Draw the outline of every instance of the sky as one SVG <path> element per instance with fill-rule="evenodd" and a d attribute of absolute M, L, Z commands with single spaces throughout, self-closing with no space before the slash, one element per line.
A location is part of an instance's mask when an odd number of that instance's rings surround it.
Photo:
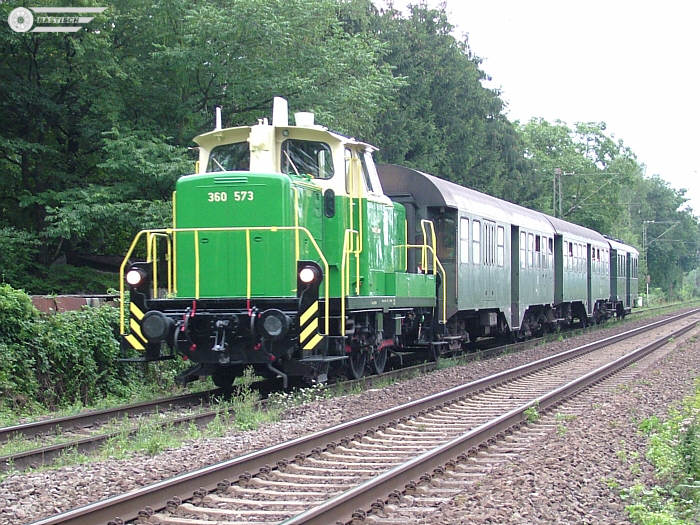
<path fill-rule="evenodd" d="M 492 79 L 486 86 L 500 89 L 509 119 L 524 122 L 533 117 L 541 117 L 551 122 L 558 119 L 571 124 L 581 121 L 606 122 L 608 132 L 625 143 L 645 166 L 647 175 L 658 174 L 676 189 L 685 188 L 695 215 L 700 216 L 700 76 L 700 3 L 692 0 L 485 0 L 446 0 L 446 12 L 458 38 L 467 33 L 472 52 L 483 59 L 482 68 Z M 394 0 L 394 5 L 399 8 L 419 0 Z M 427 0 L 428 6 L 437 7 L 441 1 Z"/>

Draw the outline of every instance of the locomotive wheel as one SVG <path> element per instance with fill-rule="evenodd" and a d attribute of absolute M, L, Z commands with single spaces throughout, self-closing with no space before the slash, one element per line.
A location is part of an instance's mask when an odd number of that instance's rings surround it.
<path fill-rule="evenodd" d="M 357 350 L 353 350 L 350 354 L 348 360 L 348 371 L 351 379 L 358 379 L 364 376 L 365 371 L 367 354 L 363 352 Z"/>
<path fill-rule="evenodd" d="M 388 351 L 387 347 L 383 347 L 383 348 L 375 352 L 373 357 L 372 364 L 372 370 L 378 375 L 384 372 L 388 357 Z"/>
<path fill-rule="evenodd" d="M 212 380 L 215 385 L 220 388 L 227 392 L 233 392 L 233 382 L 236 377 L 232 374 L 224 372 L 214 372 L 212 375 Z"/>

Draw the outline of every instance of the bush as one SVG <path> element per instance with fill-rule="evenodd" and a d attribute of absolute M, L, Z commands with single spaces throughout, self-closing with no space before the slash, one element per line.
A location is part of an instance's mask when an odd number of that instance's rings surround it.
<path fill-rule="evenodd" d="M 84 307 L 81 311 L 73 311 L 47 316 L 37 326 L 34 346 L 37 380 L 39 385 L 38 400 L 47 407 L 77 403 L 88 404 L 99 398 L 109 395 L 128 396 L 130 382 L 135 384 L 139 369 L 114 361 L 119 355 L 119 346 L 114 334 L 117 321 L 117 311 L 108 305 L 97 308 Z"/>
<path fill-rule="evenodd" d="M 109 305 L 96 308 L 85 307 L 81 310 L 42 316 L 33 306 L 30 299 L 23 291 L 15 290 L 8 285 L 0 285 L 0 349 L 4 358 L 0 362 L 0 403 L 7 408 L 21 409 L 38 403 L 48 408 L 79 403 L 86 404 L 109 395 L 127 397 L 134 388 L 141 387 L 143 374 L 139 368 L 114 361 L 119 355 L 119 347 L 115 335 L 118 319 L 118 311 Z"/>
<path fill-rule="evenodd" d="M 643 421 L 640 426 L 641 430 L 649 435 L 649 445 L 646 456 L 654 465 L 657 479 L 663 484 L 648 488 L 638 484 L 622 495 L 631 502 L 626 508 L 631 520 L 635 523 L 646 524 L 674 524 L 696 523 L 700 522 L 700 380 L 696 386 L 695 396 L 688 397 L 679 410 L 671 410 L 665 422 L 654 416 Z"/>
<path fill-rule="evenodd" d="M 39 312 L 34 308 L 28 295 L 20 290 L 16 290 L 6 284 L 1 284 L 0 289 L 0 351 L 3 357 L 0 361 L 0 398 L 3 404 L 14 406 L 24 406 L 33 399 L 38 387 L 34 371 L 31 347 L 27 343 L 33 336 L 35 323 L 39 316 Z"/>

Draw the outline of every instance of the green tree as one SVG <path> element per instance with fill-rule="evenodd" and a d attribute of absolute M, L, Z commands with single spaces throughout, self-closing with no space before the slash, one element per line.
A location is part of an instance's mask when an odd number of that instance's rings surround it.
<path fill-rule="evenodd" d="M 553 183 L 556 173 L 560 173 L 561 183 L 561 218 L 606 233 L 614 233 L 621 220 L 629 227 L 628 203 L 622 197 L 622 189 L 641 180 L 641 169 L 633 152 L 620 141 L 616 141 L 605 133 L 606 127 L 604 123 L 577 123 L 573 129 L 561 121 L 550 123 L 542 119 L 533 119 L 519 128 L 526 146 L 526 156 L 531 162 L 531 173 L 528 179 L 519 181 L 519 203 L 558 216 L 558 210 L 553 210 Z M 632 243 L 637 239 L 627 239 Z"/>
<path fill-rule="evenodd" d="M 395 102 L 386 106 L 379 116 L 377 135 L 373 140 L 380 148 L 378 156 L 381 161 L 407 165 L 495 195 L 502 195 L 509 176 L 515 175 L 522 166 L 518 135 L 512 125 L 502 114 L 503 104 L 498 92 L 481 86 L 487 75 L 480 69 L 480 59 L 472 54 L 466 37 L 458 41 L 453 35 L 454 27 L 449 23 L 444 8 L 431 9 L 423 5 L 413 5 L 407 17 L 391 7 L 377 16 L 362 17 L 355 14 L 353 28 L 373 32 L 389 50 L 383 60 L 392 67 L 395 76 L 404 80 Z"/>
<path fill-rule="evenodd" d="M 186 151 L 193 136 L 210 128 L 214 105 L 223 105 L 225 125 L 249 124 L 268 115 L 274 95 L 287 96 L 293 109 L 315 111 L 323 123 L 352 134 L 372 136 L 379 110 L 387 105 L 400 81 L 392 76 L 388 65 L 380 62 L 384 46 L 366 33 L 349 34 L 339 18 L 341 4 L 335 0 L 225 0 L 194 3 L 182 0 L 159 0 L 146 4 L 132 0 L 115 0 L 81 32 L 70 34 L 0 32 L 0 50 L 7 59 L 0 66 L 0 168 L 4 184 L 0 186 L 0 225 L 15 228 L 5 232 L 41 238 L 38 255 L 45 266 L 56 260 L 77 261 L 81 255 L 123 254 L 134 233 L 144 227 L 170 224 L 168 201 L 178 176 L 192 172 L 194 155 Z M 0 14 L 6 18 L 12 6 L 2 4 Z"/>

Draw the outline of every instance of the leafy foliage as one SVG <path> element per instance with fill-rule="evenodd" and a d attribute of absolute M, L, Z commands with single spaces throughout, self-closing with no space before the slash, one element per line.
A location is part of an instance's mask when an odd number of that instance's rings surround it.
<path fill-rule="evenodd" d="M 649 488 L 639 485 L 631 488 L 624 496 L 631 502 L 626 508 L 633 522 L 644 524 L 672 524 L 697 523 L 700 518 L 700 383 L 697 384 L 695 396 L 687 398 L 680 410 L 672 410 L 666 420 L 662 421 L 656 416 L 646 419 L 640 426 L 641 430 L 650 436 L 647 457 L 655 467 L 656 475 L 662 484 Z"/>
<path fill-rule="evenodd" d="M 7 285 L 0 285 L 0 346 L 3 352 L 3 359 L 0 363 L 0 398 L 4 407 L 22 407 L 34 403 L 49 407 L 79 402 L 84 403 L 109 394 L 124 396 L 136 381 L 139 374 L 138 369 L 114 363 L 120 349 L 114 335 L 117 322 L 117 310 L 111 307 L 85 308 L 80 311 L 62 313 L 41 317 L 26 294 Z"/>

